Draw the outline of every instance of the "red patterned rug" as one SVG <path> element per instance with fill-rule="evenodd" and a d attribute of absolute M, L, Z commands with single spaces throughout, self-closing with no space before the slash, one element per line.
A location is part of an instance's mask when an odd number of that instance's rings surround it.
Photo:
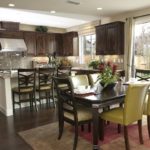
<path fill-rule="evenodd" d="M 121 133 L 118 133 L 117 129 L 117 125 L 115 124 L 110 123 L 110 124 L 105 126 L 104 141 L 99 141 L 100 146 L 101 145 L 104 145 L 112 142 L 113 140 L 118 139 L 121 137 L 124 138 L 123 132 L 123 128 L 121 128 Z M 129 140 L 133 141 L 134 143 L 139 144 L 139 140 L 138 127 L 135 123 L 134 125 L 129 126 L 128 129 Z M 144 125 L 142 129 L 143 133 L 144 146 L 145 146 L 150 149 L 150 140 L 148 135 L 147 126 L 148 125 Z M 80 136 L 90 142 L 92 142 L 92 132 L 89 133 L 86 128 L 84 132 L 83 133 L 80 129 L 79 134 Z"/>

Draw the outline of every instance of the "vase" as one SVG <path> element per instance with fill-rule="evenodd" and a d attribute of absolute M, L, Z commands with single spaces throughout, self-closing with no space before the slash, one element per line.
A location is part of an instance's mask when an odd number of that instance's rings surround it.
<path fill-rule="evenodd" d="M 100 83 L 104 90 L 105 89 L 113 89 L 115 87 L 116 83 L 111 83 L 104 87 L 105 83 L 101 83 L 103 82 Z"/>

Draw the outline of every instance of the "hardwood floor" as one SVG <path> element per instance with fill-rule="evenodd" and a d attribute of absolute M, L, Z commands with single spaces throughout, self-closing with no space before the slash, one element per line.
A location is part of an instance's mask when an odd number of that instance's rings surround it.
<path fill-rule="evenodd" d="M 20 112 L 19 109 L 15 111 L 15 115 L 13 116 L 7 117 L 0 113 L 0 150 L 32 150 L 32 148 L 23 141 L 17 133 L 21 131 L 27 130 L 33 128 L 50 123 L 57 121 L 57 110 L 53 108 L 45 108 L 47 107 L 43 105 L 42 108 L 37 111 L 38 112 L 33 111 L 31 112 L 29 108 L 22 108 Z"/>

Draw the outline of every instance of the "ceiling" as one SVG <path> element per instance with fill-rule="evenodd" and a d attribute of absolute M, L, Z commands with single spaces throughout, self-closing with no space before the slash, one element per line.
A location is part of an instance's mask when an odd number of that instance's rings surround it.
<path fill-rule="evenodd" d="M 67 2 L 69 0 L 1 0 L 0 5 L 2 12 L 0 10 L 0 20 L 11 21 L 16 21 L 15 17 L 11 17 L 11 14 L 18 16 L 16 17 L 21 23 L 39 25 L 45 25 L 55 27 L 66 28 L 77 25 L 89 22 L 98 19 L 100 15 L 104 17 L 109 17 L 114 16 L 118 14 L 125 13 L 133 11 L 145 9 L 150 7 L 150 0 L 138 0 L 134 1 L 128 0 L 70 0 L 72 1 L 79 4 L 79 5 L 72 4 Z M 11 10 L 1 8 L 9 8 L 8 5 L 10 3 L 14 3 L 16 5 L 15 6 L 9 13 L 7 12 Z M 56 13 L 51 15 L 50 11 L 55 9 Z M 100 11 L 97 11 L 98 6 L 104 8 Z M 37 13 L 41 15 L 41 17 L 44 16 L 44 19 L 40 18 L 36 15 Z M 35 22 L 33 21 L 36 17 L 40 22 Z M 26 17 L 21 16 L 26 12 Z M 13 9 L 20 9 L 17 12 Z M 23 18 L 25 18 L 25 21 L 23 21 Z M 4 12 L 7 11 L 6 13 Z"/>

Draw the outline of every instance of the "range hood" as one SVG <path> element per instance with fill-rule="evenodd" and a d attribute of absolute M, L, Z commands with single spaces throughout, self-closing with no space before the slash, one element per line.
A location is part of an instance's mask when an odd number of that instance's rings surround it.
<path fill-rule="evenodd" d="M 25 45 L 24 39 L 16 39 L 4 38 L 0 38 L 0 52 L 22 52 L 27 50 L 26 43 Z"/>

